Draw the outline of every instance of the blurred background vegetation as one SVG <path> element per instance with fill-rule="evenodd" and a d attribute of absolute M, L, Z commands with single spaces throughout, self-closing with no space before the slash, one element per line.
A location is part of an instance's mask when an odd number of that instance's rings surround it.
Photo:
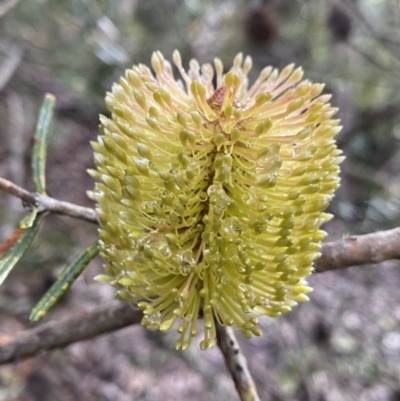
<path fill-rule="evenodd" d="M 343 127 L 338 141 L 346 156 L 342 174 L 342 185 L 330 209 L 336 217 L 325 227 L 331 238 L 398 227 L 400 219 L 400 2 L 395 0 L 95 0 L 1 0 L 0 8 L 0 175 L 30 190 L 30 151 L 35 120 L 44 93 L 49 92 L 57 96 L 56 116 L 49 148 L 47 173 L 49 196 L 87 206 L 93 206 L 85 194 L 93 185 L 85 170 L 92 167 L 92 154 L 89 142 L 97 137 L 98 113 L 105 113 L 104 94 L 131 64 L 148 63 L 152 52 L 159 49 L 169 59 L 175 47 L 181 51 L 186 65 L 192 57 L 208 63 L 217 55 L 229 66 L 234 55 L 241 51 L 254 57 L 254 77 L 266 64 L 282 67 L 292 62 L 304 67 L 306 79 L 326 83 L 326 92 L 333 94 L 332 103 L 339 108 Z M 363 267 L 311 277 L 310 282 L 315 289 L 311 302 L 300 306 L 290 315 L 280 319 L 263 321 L 264 336 L 255 340 L 242 342 L 263 400 L 332 401 L 399 401 L 400 395 L 400 263 L 392 261 L 373 267 Z M 218 350 L 201 352 L 195 347 L 181 354 L 173 350 L 175 332 L 165 336 L 146 332 L 140 327 L 132 327 L 113 334 L 0 368 L 0 401 L 94 400 L 231 400 L 237 397 Z M 30 326 L 27 319 L 30 309 L 73 255 L 96 238 L 96 228 L 80 221 L 50 216 L 31 249 L 0 291 L 0 340 Z M 113 295 L 114 290 L 91 281 L 101 268 L 101 260 L 91 265 L 48 319 L 57 318 L 82 307 L 107 302 Z M 20 201 L 1 193 L 0 198 L 0 241 L 8 237 L 24 212 Z"/>

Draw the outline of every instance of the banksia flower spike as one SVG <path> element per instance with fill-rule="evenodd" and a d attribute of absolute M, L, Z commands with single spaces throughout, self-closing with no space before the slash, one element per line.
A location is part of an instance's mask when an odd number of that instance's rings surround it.
<path fill-rule="evenodd" d="M 236 326 L 247 337 L 261 334 L 256 317 L 264 315 L 273 317 L 289 312 L 297 302 L 306 301 L 309 289 L 305 279 L 312 271 L 324 233 L 319 228 L 331 216 L 322 212 L 327 207 L 338 184 L 339 164 L 342 158 L 333 138 L 340 131 L 339 122 L 331 119 L 337 110 L 328 103 L 330 95 L 321 95 L 323 85 L 302 81 L 303 69 L 289 65 L 280 72 L 272 67 L 264 68 L 254 83 L 249 88 L 247 75 L 252 65 L 251 58 L 237 55 L 229 72 L 225 74 L 222 62 L 216 58 L 214 66 L 191 60 L 189 72 L 183 68 L 180 54 L 175 50 L 173 60 L 182 80 L 175 80 L 171 64 L 157 51 L 150 60 L 155 74 L 146 65 L 133 66 L 107 96 L 106 102 L 112 118 L 101 117 L 101 135 L 93 145 L 96 168 L 91 174 L 97 182 L 91 195 L 96 201 L 100 224 L 100 251 L 105 263 L 105 274 L 98 277 L 99 281 L 107 281 L 118 288 L 117 297 L 137 305 L 145 313 L 142 322 L 148 329 L 166 331 L 178 322 L 177 348 L 186 349 L 197 334 L 199 325 L 204 327 L 204 338 L 199 345 L 204 349 L 213 346 L 216 340 L 216 323 Z"/>

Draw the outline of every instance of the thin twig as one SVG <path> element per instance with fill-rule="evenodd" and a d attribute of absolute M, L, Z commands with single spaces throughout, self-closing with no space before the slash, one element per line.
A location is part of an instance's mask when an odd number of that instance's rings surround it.
<path fill-rule="evenodd" d="M 20 187 L 5 179 L 0 177 L 0 189 L 5 191 L 21 199 L 26 204 L 37 207 L 41 211 L 46 211 L 59 214 L 67 215 L 74 218 L 80 219 L 97 224 L 98 222 L 97 214 L 93 209 L 80 206 L 67 202 L 57 200 L 48 196 L 39 194 L 32 193 Z"/>
<path fill-rule="evenodd" d="M 35 194 L 31 193 L 20 187 L 12 183 L 12 182 L 0 177 L 0 189 L 1 189 L 9 193 L 14 196 L 19 198 L 24 202 L 30 205 L 35 206 L 36 204 Z"/>
<path fill-rule="evenodd" d="M 73 204 L 68 202 L 60 201 L 44 195 L 37 194 L 35 198 L 38 206 L 39 210 L 47 211 L 60 214 L 67 215 L 74 218 L 81 219 L 85 220 L 92 223 L 98 224 L 98 219 L 97 214 L 94 209 L 84 207 Z"/>
<path fill-rule="evenodd" d="M 322 272 L 370 263 L 374 264 L 393 259 L 400 259 L 400 228 L 378 232 L 365 235 L 348 237 L 337 241 L 323 244 L 321 250 L 322 256 L 315 263 L 315 272 Z M 57 200 L 48 196 L 32 193 L 22 188 L 3 178 L 0 178 L 0 190 L 3 190 L 19 198 L 25 203 L 36 207 L 41 211 L 46 211 L 66 215 L 98 224 L 98 219 L 95 210 L 70 203 Z"/>
<path fill-rule="evenodd" d="M 246 359 L 240 348 L 232 328 L 223 326 L 217 324 L 217 333 L 218 345 L 224 357 L 226 365 L 230 372 L 241 401 L 260 401 L 253 379 L 248 369 Z"/>
<path fill-rule="evenodd" d="M 88 310 L 81 311 L 61 320 L 55 320 L 42 324 L 39 326 L 16 334 L 4 336 L 0 336 L 0 364 L 4 364 L 33 356 L 40 352 L 63 347 L 76 342 L 84 340 L 140 322 L 141 318 L 141 312 L 133 310 L 129 304 L 115 301 L 108 304 Z"/>

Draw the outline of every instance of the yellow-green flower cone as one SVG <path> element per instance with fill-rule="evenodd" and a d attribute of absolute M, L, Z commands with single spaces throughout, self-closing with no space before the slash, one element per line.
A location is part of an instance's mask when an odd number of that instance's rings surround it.
<path fill-rule="evenodd" d="M 117 295 L 119 299 L 138 304 L 144 313 L 143 323 L 148 329 L 166 331 L 179 321 L 177 348 L 186 349 L 197 334 L 199 323 L 204 327 L 203 349 L 213 346 L 216 341 L 215 322 L 238 327 L 245 336 L 260 335 L 256 317 L 263 315 L 274 317 L 287 312 L 298 302 L 307 300 L 308 287 L 305 279 L 312 271 L 324 233 L 319 227 L 331 216 L 322 212 L 328 205 L 339 182 L 339 164 L 342 158 L 333 138 L 340 131 L 339 122 L 331 119 L 337 110 L 328 103 L 330 96 L 321 94 L 324 85 L 302 81 L 303 70 L 290 65 L 280 71 L 267 66 L 249 88 L 247 75 L 252 63 L 249 57 L 236 56 L 229 72 L 224 76 L 221 60 L 200 66 L 196 60 L 191 60 L 189 72 L 185 72 L 178 52 L 173 53 L 173 60 L 182 78 L 174 79 L 172 65 L 157 51 L 150 60 L 155 74 L 145 65 L 134 66 L 107 95 L 106 102 L 112 118 L 101 117 L 101 135 L 93 145 L 96 168 L 91 174 L 97 182 L 91 195 L 96 201 L 100 224 L 100 246 L 106 273 L 98 278 L 119 288 Z"/>

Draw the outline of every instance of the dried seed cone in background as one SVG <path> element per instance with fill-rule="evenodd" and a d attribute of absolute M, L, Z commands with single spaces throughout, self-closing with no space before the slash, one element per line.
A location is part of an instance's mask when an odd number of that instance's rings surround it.
<path fill-rule="evenodd" d="M 106 273 L 97 278 L 118 287 L 118 299 L 138 304 L 144 314 L 142 322 L 148 329 L 166 331 L 179 321 L 177 348 L 186 349 L 198 332 L 199 319 L 204 328 L 204 338 L 200 345 L 203 349 L 213 346 L 216 340 L 215 322 L 238 327 L 245 336 L 260 335 L 256 316 L 266 315 L 273 317 L 289 312 L 297 302 L 307 300 L 310 289 L 304 279 L 311 273 L 324 233 L 318 229 L 331 216 L 322 212 L 328 205 L 339 182 L 339 164 L 342 158 L 333 138 L 339 131 L 338 120 L 331 120 L 337 110 L 328 103 L 330 95 L 321 95 L 323 85 L 302 81 L 303 69 L 289 65 L 280 72 L 270 66 L 263 69 L 253 85 L 249 87 L 247 75 L 252 65 L 251 58 L 237 55 L 229 72 L 224 76 L 222 62 L 216 58 L 214 66 L 191 60 L 188 73 L 182 67 L 180 54 L 176 50 L 172 58 L 183 80 L 176 80 L 170 63 L 158 52 L 153 54 L 151 62 L 155 74 L 145 65 L 134 66 L 107 95 L 106 102 L 113 117 L 101 117 L 101 135 L 93 145 L 96 168 L 91 174 L 97 182 L 91 195 L 96 201 L 100 223 L 100 246 Z M 212 84 L 215 67 L 216 87 Z"/>

